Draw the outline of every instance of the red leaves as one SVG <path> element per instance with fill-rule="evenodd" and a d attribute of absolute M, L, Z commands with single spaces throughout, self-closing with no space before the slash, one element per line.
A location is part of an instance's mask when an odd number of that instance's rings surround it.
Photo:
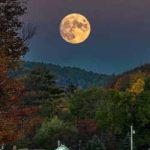
<path fill-rule="evenodd" d="M 12 1 L 2 0 L 4 1 L 0 1 L 1 5 L 0 14 L 4 14 L 0 16 L 0 73 L 0 144 L 5 143 L 16 140 L 22 136 L 26 133 L 22 127 L 30 121 L 30 119 L 34 117 L 35 113 L 39 109 L 27 108 L 29 109 L 25 108 L 21 105 L 21 100 L 24 94 L 24 87 L 21 82 L 9 76 L 10 72 L 11 71 L 17 69 L 21 61 L 21 58 L 25 53 L 28 49 L 23 39 L 18 32 L 22 26 L 22 22 L 19 21 L 19 16 L 21 16 L 25 13 L 26 7 L 22 1 L 18 0 Z"/>
<path fill-rule="evenodd" d="M 38 124 L 41 122 L 41 117 L 40 119 L 37 115 L 38 110 L 39 112 L 39 108 L 37 107 L 25 107 L 21 104 L 21 100 L 24 94 L 24 87 L 20 81 L 13 79 L 9 78 L 6 74 L 2 76 L 1 76 L 0 81 L 1 84 L 4 80 L 5 82 L 4 84 L 0 86 L 0 144 L 2 143 L 6 143 L 10 142 L 15 141 L 23 136 L 24 136 L 29 132 Z M 0 75 L 2 75 L 1 71 L 0 74 Z"/>
<path fill-rule="evenodd" d="M 0 115 L 0 138 L 1 136 L 0 141 L 0 143 L 5 143 L 15 140 L 13 139 L 17 140 L 15 139 L 19 138 L 20 134 L 17 129 L 16 126 L 17 125 L 21 122 L 20 121 L 18 117 L 16 116 L 13 115 L 15 114 L 8 112 L 8 113 L 6 112 L 2 112 Z"/>
<path fill-rule="evenodd" d="M 0 68 L 0 144 L 2 143 L 6 143 L 10 142 L 15 141 L 30 132 L 31 132 L 32 129 L 41 122 L 41 118 L 37 116 L 37 111 L 38 113 L 39 109 L 38 107 L 24 107 L 21 102 L 21 100 L 24 95 L 25 89 L 23 85 L 20 81 L 9 77 L 7 71 L 8 73 L 8 69 L 6 65 L 5 65 L 2 66 L 1 64 L 2 68 Z"/>
<path fill-rule="evenodd" d="M 26 134 L 32 131 L 32 129 L 36 126 L 41 123 L 42 119 L 36 115 L 38 108 L 34 107 L 30 108 L 22 108 L 22 109 L 18 107 L 14 107 L 4 111 L 0 111 L 0 143 L 7 143 L 11 141 L 11 142 L 16 140 L 20 138 Z"/>
<path fill-rule="evenodd" d="M 97 129 L 97 124 L 95 120 L 87 119 L 89 120 L 80 120 L 82 119 L 76 121 L 76 125 L 80 133 L 88 134 L 92 134 L 96 133 Z"/>
<path fill-rule="evenodd" d="M 18 101 L 18 97 L 16 96 L 12 96 L 11 99 L 11 101 L 16 102 Z"/>
<path fill-rule="evenodd" d="M 22 107 L 24 108 L 19 108 L 17 114 L 15 115 L 22 116 L 27 116 L 35 114 L 39 111 L 39 108 L 37 107 Z"/>

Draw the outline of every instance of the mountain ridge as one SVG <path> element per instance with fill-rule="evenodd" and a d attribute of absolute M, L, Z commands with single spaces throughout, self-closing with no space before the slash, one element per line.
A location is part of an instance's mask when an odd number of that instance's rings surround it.
<path fill-rule="evenodd" d="M 112 75 L 102 74 L 96 73 L 92 71 L 87 71 L 87 70 L 76 67 L 62 66 L 50 63 L 36 62 L 28 61 L 24 61 L 22 67 L 16 74 L 17 75 L 24 75 L 28 74 L 31 70 L 37 66 L 42 65 L 46 66 L 46 68 L 47 68 L 56 76 L 57 82 L 59 86 L 67 86 L 71 84 L 72 84 L 78 87 L 83 88 L 87 88 L 95 86 L 103 87 L 107 85 L 115 77 Z"/>
<path fill-rule="evenodd" d="M 111 75 L 96 73 L 92 71 L 88 71 L 77 67 L 61 66 L 57 64 L 47 63 L 39 62 L 25 61 L 19 71 L 15 73 L 15 76 L 25 75 L 29 73 L 34 68 L 40 65 L 46 66 L 46 68 L 47 68 L 55 75 L 57 84 L 62 87 L 65 87 L 70 85 L 71 84 L 75 85 L 75 86 L 80 88 L 99 87 L 104 87 L 109 88 L 118 89 L 118 84 L 122 90 L 123 89 L 126 87 L 122 87 L 129 82 L 130 78 L 129 76 L 136 73 L 140 71 L 146 74 L 146 76 L 150 76 L 150 64 L 145 64 L 134 68 L 117 75 Z"/>

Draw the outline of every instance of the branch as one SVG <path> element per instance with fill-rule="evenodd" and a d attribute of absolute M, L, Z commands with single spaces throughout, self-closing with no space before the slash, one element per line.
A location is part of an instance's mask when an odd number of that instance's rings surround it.
<path fill-rule="evenodd" d="M 24 42 L 27 42 L 32 39 L 35 34 L 36 34 L 36 29 L 38 29 L 34 26 L 28 23 L 26 26 L 25 24 L 22 30 L 22 37 Z"/>

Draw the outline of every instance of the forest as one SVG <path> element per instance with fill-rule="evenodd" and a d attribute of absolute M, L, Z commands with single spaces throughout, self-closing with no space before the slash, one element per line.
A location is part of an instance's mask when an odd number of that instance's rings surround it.
<path fill-rule="evenodd" d="M 20 20 L 20 17 L 27 12 L 27 4 L 19 0 L 0 0 L 0 145 L 7 149 L 12 149 L 12 145 L 16 145 L 18 149 L 26 148 L 33 149 L 41 149 L 54 150 L 57 146 L 57 141 L 59 140 L 69 148 L 73 150 L 126 150 L 130 149 L 130 127 L 132 124 L 135 131 L 135 133 L 133 138 L 135 150 L 147 150 L 150 146 L 150 64 L 145 64 L 134 69 L 118 75 L 102 75 L 77 68 L 62 68 L 56 65 L 49 65 L 42 63 L 24 62 L 23 58 L 29 50 L 28 45 L 35 32 L 35 27 L 27 25 Z"/>
<path fill-rule="evenodd" d="M 12 73 L 11 75 L 16 76 L 24 76 L 30 73 L 32 69 L 37 67 L 38 66 L 44 66 L 48 69 L 49 69 L 51 73 L 55 76 L 55 79 L 58 85 L 64 87 L 68 86 L 68 85 L 72 84 L 78 87 L 83 88 L 88 88 L 93 86 L 97 86 L 102 87 L 109 85 L 115 79 L 115 75 L 100 74 L 89 71 L 75 67 L 64 67 L 62 66 L 49 63 L 43 63 L 37 62 L 25 61 L 24 63 L 23 61 L 22 67 L 17 71 Z"/>

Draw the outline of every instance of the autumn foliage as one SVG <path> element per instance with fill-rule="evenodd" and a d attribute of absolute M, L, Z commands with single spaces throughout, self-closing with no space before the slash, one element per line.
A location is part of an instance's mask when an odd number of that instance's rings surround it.
<path fill-rule="evenodd" d="M 76 120 L 76 125 L 80 133 L 84 134 L 88 134 L 91 135 L 96 134 L 97 128 L 97 122 L 95 120 L 89 119 L 78 119 L 80 120 Z"/>
<path fill-rule="evenodd" d="M 9 77 L 5 75 L 6 76 L 1 76 L 0 95 L 0 143 L 5 143 L 14 141 L 20 138 L 30 131 L 34 126 L 41 122 L 41 120 L 37 115 L 37 111 L 40 109 L 37 107 L 24 107 L 22 104 L 21 100 L 25 92 L 25 88 L 19 80 L 13 79 Z M 3 74 L 2 71 L 1 74 Z"/>
<path fill-rule="evenodd" d="M 36 115 L 39 108 L 35 107 L 30 107 L 26 108 L 22 105 L 21 100 L 25 92 L 25 88 L 21 81 L 10 76 L 10 73 L 17 69 L 19 66 L 21 62 L 21 57 L 25 54 L 28 49 L 25 42 L 24 38 L 19 33 L 19 31 L 21 31 L 23 23 L 19 20 L 19 16 L 23 15 L 25 13 L 26 9 L 25 3 L 20 1 L 21 0 L 4 0 L 0 1 L 0 144 L 15 141 L 25 135 L 34 125 L 39 123 L 42 120 Z"/>

